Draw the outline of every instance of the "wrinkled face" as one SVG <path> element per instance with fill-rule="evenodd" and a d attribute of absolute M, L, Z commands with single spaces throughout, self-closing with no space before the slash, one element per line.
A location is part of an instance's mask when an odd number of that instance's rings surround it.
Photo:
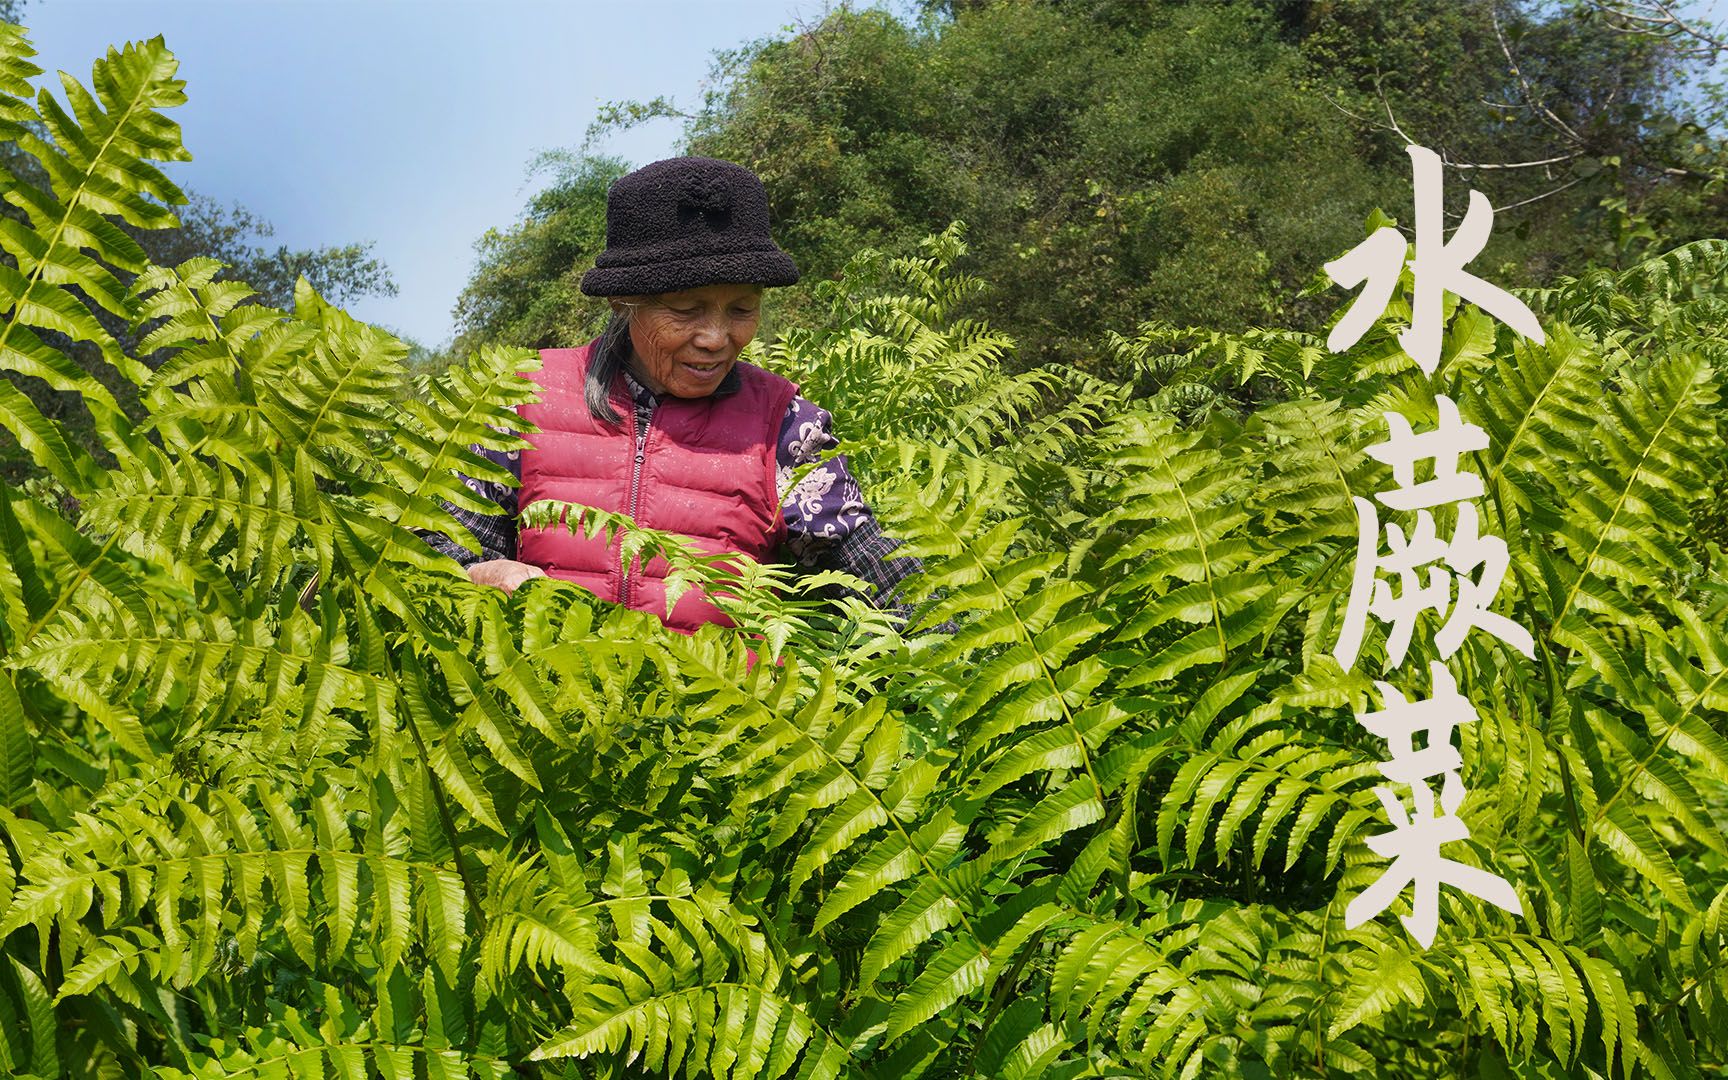
<path fill-rule="evenodd" d="M 754 336 L 759 322 L 762 286 L 750 284 L 718 284 L 656 296 L 635 298 L 636 308 L 629 328 L 636 361 L 634 371 L 654 392 L 692 399 L 711 395 L 735 363 L 740 352 Z"/>

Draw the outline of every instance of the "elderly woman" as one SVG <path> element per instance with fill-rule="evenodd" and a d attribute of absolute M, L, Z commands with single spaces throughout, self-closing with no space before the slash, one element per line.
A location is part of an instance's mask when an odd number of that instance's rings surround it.
<path fill-rule="evenodd" d="M 540 430 L 520 454 L 489 455 L 519 476 L 520 489 L 468 481 L 503 511 L 485 518 L 453 509 L 484 547 L 479 558 L 438 535 L 428 542 L 466 565 L 472 580 L 510 591 L 531 577 L 547 574 L 585 587 L 608 600 L 655 614 L 683 632 L 726 618 L 701 592 L 687 591 L 667 616 L 664 560 L 622 568 L 617 538 L 588 539 L 561 528 L 516 531 L 516 508 L 540 499 L 558 499 L 627 514 L 643 527 L 682 533 L 708 552 L 743 553 L 767 562 L 783 549 L 801 566 L 844 570 L 873 584 L 879 599 L 918 565 L 916 559 L 887 559 L 895 543 L 882 535 L 841 458 L 827 462 L 792 487 L 791 472 L 836 445 L 828 414 L 798 395 L 795 383 L 737 359 L 757 330 L 764 288 L 796 283 L 799 270 L 770 237 L 766 191 L 756 175 L 739 164 L 688 156 L 656 162 L 619 179 L 608 192 L 606 248 L 580 282 L 584 294 L 609 298 L 613 315 L 600 337 L 579 348 L 542 350 L 538 403 L 520 409 Z"/>

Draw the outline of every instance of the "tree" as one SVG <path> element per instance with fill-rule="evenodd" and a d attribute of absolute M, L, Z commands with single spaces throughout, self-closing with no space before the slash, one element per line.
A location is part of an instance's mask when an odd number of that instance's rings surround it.
<path fill-rule="evenodd" d="M 1517 4 L 1483 2 L 1466 4 L 1337 5 L 1289 4 L 1280 11 L 1287 37 L 1298 43 L 1315 68 L 1315 84 L 1354 118 L 1366 158 L 1378 167 L 1401 168 L 1403 143 L 1414 142 L 1439 150 L 1458 184 L 1483 190 L 1513 227 L 1496 250 L 1498 258 L 1529 279 L 1596 265 L 1623 267 L 1661 246 L 1720 234 L 1728 207 L 1720 195 L 1724 144 L 1708 132 L 1703 100 L 1680 93 L 1688 77 L 1701 71 L 1700 59 L 1672 40 L 1616 33 L 1589 3 L 1546 10 Z"/>
<path fill-rule="evenodd" d="M 477 265 L 454 310 L 459 331 L 454 351 L 459 355 L 486 342 L 544 348 L 575 345 L 597 332 L 607 310 L 604 304 L 580 293 L 579 280 L 605 246 L 606 192 L 611 182 L 629 170 L 619 159 L 581 155 L 549 155 L 536 163 L 532 172 L 552 171 L 552 183 L 533 196 L 521 220 L 506 230 L 491 229 L 476 243 Z"/>
<path fill-rule="evenodd" d="M 181 223 L 178 229 L 154 232 L 138 231 L 134 235 L 154 264 L 172 266 L 198 254 L 227 262 L 235 276 L 250 283 L 264 303 L 281 308 L 292 307 L 296 281 L 303 276 L 322 295 L 339 304 L 370 296 L 396 296 L 397 287 L 386 265 L 372 254 L 371 242 L 295 250 L 283 245 L 260 244 L 274 235 L 274 226 L 236 202 L 225 209 L 212 198 L 188 191 L 188 202 L 178 211 Z"/>
<path fill-rule="evenodd" d="M 162 190 L 179 209 L 177 229 L 143 228 L 122 219 L 117 225 L 148 264 L 176 265 L 194 256 L 216 257 L 245 276 L 263 302 L 277 307 L 292 307 L 296 282 L 302 277 L 334 299 L 348 301 L 368 295 L 395 295 L 396 287 L 385 264 L 371 255 L 371 244 L 354 244 L 295 251 L 281 244 L 272 249 L 258 242 L 273 235 L 273 227 L 237 203 L 226 209 L 209 197 L 183 191 L 170 183 Z M 56 388 L 29 369 L 12 367 L 4 374 L 42 413 L 64 423 L 77 445 L 105 460 L 105 454 L 75 393 Z M 135 389 L 101 358 L 101 349 L 88 337 L 58 326 L 42 329 L 41 336 L 104 386 L 121 408 L 135 414 L 138 408 Z M 40 162 L 10 140 L 0 144 L 0 173 L 37 187 L 46 187 L 49 179 Z M 91 315 L 106 335 L 130 349 L 140 339 L 126 318 L 109 306 L 93 305 Z M 0 479 L 13 483 L 38 474 L 14 441 L 0 434 Z M 21 224 L 30 220 L 24 204 L 10 199 L 0 212 Z M 114 278 L 119 287 L 129 284 L 136 267 L 120 266 Z M 17 253 L 8 249 L 0 258 L 8 266 L 17 268 Z"/>
<path fill-rule="evenodd" d="M 1341 253 L 1358 240 L 1368 207 L 1400 216 L 1408 202 L 1407 138 L 1443 149 L 1464 180 L 1491 195 L 1504 220 L 1485 259 L 1520 282 L 1643 257 L 1656 236 L 1673 243 L 1719 232 L 1726 207 L 1705 163 L 1723 155 L 1672 89 L 1687 59 L 1660 41 L 1617 34 L 1573 9 L 1513 4 L 1146 3 L 1105 0 L 1003 0 L 931 4 L 917 21 L 843 5 L 814 24 L 719 55 L 712 92 L 687 123 L 688 150 L 740 160 L 765 178 L 782 242 L 814 280 L 834 276 L 862 246 L 905 251 L 915 238 L 963 218 L 970 227 L 970 266 L 993 285 L 982 309 L 1021 342 L 1022 362 L 1096 362 L 1103 331 L 1149 320 L 1219 329 L 1274 321 L 1314 330 L 1330 314 L 1326 304 L 1297 296 L 1321 253 Z M 616 123 L 681 112 L 665 100 L 612 110 Z"/>

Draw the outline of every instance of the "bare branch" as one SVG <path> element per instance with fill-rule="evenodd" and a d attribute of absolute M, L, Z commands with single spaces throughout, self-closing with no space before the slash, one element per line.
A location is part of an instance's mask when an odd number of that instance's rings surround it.
<path fill-rule="evenodd" d="M 1451 169 L 1483 171 L 1503 171 L 1530 168 L 1543 168 L 1582 157 L 1582 150 L 1573 150 L 1561 155 L 1529 161 L 1493 163 L 1479 162 L 1464 162 L 1453 160 L 1441 149 L 1439 153 L 1444 166 Z M 1372 124 L 1377 128 L 1394 132 L 1408 144 L 1423 145 L 1405 132 L 1397 120 L 1391 105 L 1383 90 L 1376 86 L 1382 105 L 1387 115 L 1387 124 Z M 1340 110 L 1360 121 L 1367 122 L 1364 118 L 1357 117 L 1338 106 Z"/>
<path fill-rule="evenodd" d="M 1582 182 L 1585 178 L 1579 177 L 1531 197 L 1501 206 L 1494 206 L 1493 210 L 1496 215 L 1537 202 L 1566 190 Z M 1462 211 L 1442 210 L 1443 214 L 1446 219 L 1453 221 L 1461 221 L 1466 213 Z"/>
<path fill-rule="evenodd" d="M 1651 0 L 1644 2 L 1609 3 L 1604 0 L 1594 0 L 1592 6 L 1605 17 L 1608 26 L 1619 33 L 1644 35 L 1675 44 L 1678 54 L 1687 59 L 1712 59 L 1728 51 L 1728 39 L 1718 28 L 1705 26 L 1684 17 L 1666 0 Z M 1681 41 L 1690 41 L 1691 45 L 1680 45 Z"/>
<path fill-rule="evenodd" d="M 1582 182 L 1586 178 L 1578 177 L 1566 183 L 1534 196 L 1513 203 L 1493 208 L 1497 214 L 1501 212 L 1528 205 L 1564 191 Z"/>
<path fill-rule="evenodd" d="M 1384 129 L 1376 121 L 1358 114 L 1347 108 L 1329 94 L 1322 94 L 1326 101 L 1342 114 L 1355 121 L 1371 128 Z"/>
<path fill-rule="evenodd" d="M 1489 10 L 1496 38 L 1508 64 L 1510 72 L 1518 81 L 1526 100 L 1553 128 L 1567 137 L 1574 146 L 1582 146 L 1583 138 L 1548 108 L 1525 77 L 1504 36 L 1497 10 L 1491 5 Z"/>
<path fill-rule="evenodd" d="M 1412 138 L 1401 128 L 1394 114 L 1389 100 L 1377 82 L 1376 88 L 1386 112 L 1390 128 L 1394 132 L 1408 144 L 1420 145 Z"/>
<path fill-rule="evenodd" d="M 1681 167 L 1668 166 L 1661 169 L 1662 175 L 1675 176 L 1682 176 L 1709 181 L 1718 178 L 1714 175 L 1709 173 Z"/>
<path fill-rule="evenodd" d="M 1582 156 L 1582 151 L 1574 151 L 1561 155 L 1532 161 L 1503 163 L 1471 163 L 1443 160 L 1446 167 L 1463 170 L 1508 170 L 1543 167 L 1575 160 Z"/>

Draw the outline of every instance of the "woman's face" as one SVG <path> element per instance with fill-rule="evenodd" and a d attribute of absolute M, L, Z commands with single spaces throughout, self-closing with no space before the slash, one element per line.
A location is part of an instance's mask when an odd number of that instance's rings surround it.
<path fill-rule="evenodd" d="M 759 322 L 762 286 L 749 284 L 719 284 L 639 299 L 629 328 L 636 361 L 636 372 L 654 392 L 685 398 L 707 397 L 718 387 L 756 331 Z"/>

